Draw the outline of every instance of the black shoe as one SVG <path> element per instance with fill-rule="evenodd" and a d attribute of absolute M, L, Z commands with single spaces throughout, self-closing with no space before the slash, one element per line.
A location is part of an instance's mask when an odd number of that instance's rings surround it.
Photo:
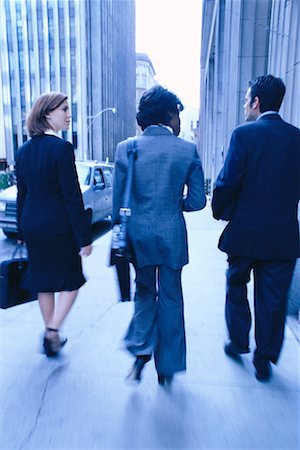
<path fill-rule="evenodd" d="M 54 357 L 58 356 L 59 353 L 67 341 L 67 338 L 61 339 L 59 338 L 58 334 L 58 330 L 56 329 L 48 328 L 47 326 L 45 335 L 43 341 L 43 345 L 44 351 L 47 357 Z M 53 339 L 50 339 L 48 335 L 50 331 L 58 335 Z"/>
<path fill-rule="evenodd" d="M 250 352 L 250 351 L 249 347 L 242 348 L 237 346 L 231 341 L 228 342 L 224 344 L 224 352 L 229 356 L 234 358 L 238 358 L 240 354 L 246 354 Z"/>
<path fill-rule="evenodd" d="M 141 374 L 144 367 L 147 362 L 151 360 L 151 355 L 141 355 L 137 356 L 132 369 L 128 376 L 125 379 L 139 382 L 141 381 Z"/>
<path fill-rule="evenodd" d="M 263 358 L 255 357 L 254 355 L 253 364 L 256 370 L 255 375 L 255 376 L 258 381 L 268 381 L 271 377 L 271 369 L 270 362 L 267 360 Z"/>
<path fill-rule="evenodd" d="M 159 385 L 163 386 L 170 385 L 171 385 L 173 379 L 173 375 L 164 375 L 160 373 L 158 373 L 158 381 Z"/>

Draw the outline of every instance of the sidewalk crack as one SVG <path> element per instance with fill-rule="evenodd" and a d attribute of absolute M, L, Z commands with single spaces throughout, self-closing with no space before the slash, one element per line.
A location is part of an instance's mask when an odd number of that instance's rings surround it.
<path fill-rule="evenodd" d="M 98 326 L 96 325 L 99 324 L 105 315 L 119 303 L 117 302 L 115 303 L 114 303 L 107 308 L 93 324 L 92 327 Z"/>
<path fill-rule="evenodd" d="M 88 328 L 93 328 L 97 326 L 100 323 L 104 316 L 118 304 L 118 302 L 111 304 L 98 318 L 97 318 L 94 323 L 93 323 L 87 327 L 83 327 L 81 331 L 75 336 L 74 335 L 74 339 L 79 339 L 86 330 Z"/>
<path fill-rule="evenodd" d="M 20 444 L 19 450 L 21 450 L 25 448 L 30 441 L 37 428 L 38 422 L 43 408 L 46 395 L 46 392 L 51 378 L 57 369 L 56 365 L 49 375 L 45 384 L 45 386 L 42 395 L 39 408 L 38 409 L 35 421 L 31 431 L 29 431 L 27 438 L 24 438 L 24 442 Z"/>
<path fill-rule="evenodd" d="M 21 444 L 19 448 L 19 450 L 21 450 L 25 449 L 35 432 L 44 406 L 46 394 L 49 383 L 51 379 L 55 373 L 56 370 L 60 368 L 56 364 L 54 368 L 49 375 L 45 384 L 40 403 L 34 423 L 33 427 L 32 427 L 31 431 L 29 431 L 28 435 Z M 92 327 L 96 327 L 101 321 L 106 314 L 117 305 L 117 302 L 108 307 L 98 318 L 91 326 Z M 81 332 L 77 335 L 76 339 L 80 338 L 80 336 L 84 333 L 85 329 L 84 327 Z"/>

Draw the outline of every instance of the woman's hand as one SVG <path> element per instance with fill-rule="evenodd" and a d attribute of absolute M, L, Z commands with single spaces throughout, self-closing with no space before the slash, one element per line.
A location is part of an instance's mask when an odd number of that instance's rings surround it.
<path fill-rule="evenodd" d="M 81 248 L 80 253 L 80 254 L 82 257 L 86 257 L 90 255 L 92 252 L 92 244 L 85 246 Z"/>

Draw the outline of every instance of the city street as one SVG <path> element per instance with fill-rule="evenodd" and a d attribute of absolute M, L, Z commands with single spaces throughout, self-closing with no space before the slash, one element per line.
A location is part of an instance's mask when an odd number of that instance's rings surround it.
<path fill-rule="evenodd" d="M 300 449 L 299 425 L 300 421 L 299 398 L 299 340 L 297 319 L 289 318 L 283 350 L 278 365 L 273 367 L 273 378 L 267 383 L 260 383 L 255 378 L 251 354 L 243 356 L 240 361 L 233 361 L 224 354 L 223 346 L 226 335 L 224 310 L 226 255 L 217 250 L 217 243 L 224 224 L 213 220 L 209 204 L 202 212 L 185 214 L 189 238 L 190 264 L 183 269 L 183 284 L 187 340 L 187 372 L 176 376 L 172 387 L 165 388 L 158 386 L 153 360 L 145 367 L 141 384 L 132 386 L 124 381 L 134 359 L 122 348 L 122 339 L 133 311 L 133 302 L 119 303 L 115 269 L 108 266 L 110 239 L 109 224 L 100 224 L 94 231 L 95 240 L 93 254 L 83 262 L 88 281 L 80 291 L 78 299 L 62 331 L 69 341 L 58 359 L 47 359 L 41 352 L 42 324 L 37 301 L 0 311 L 1 338 L 0 357 L 0 450 L 89 449 L 266 449 Z M 0 242 L 0 259 L 9 257 L 14 245 L 3 237 Z M 251 351 L 255 348 L 252 328 L 251 333 Z M 252 289 L 250 285 L 249 295 L 252 304 Z"/>

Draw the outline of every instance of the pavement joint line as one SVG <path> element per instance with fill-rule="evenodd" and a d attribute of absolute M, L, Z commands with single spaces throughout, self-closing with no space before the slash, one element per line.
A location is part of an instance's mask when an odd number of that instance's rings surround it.
<path fill-rule="evenodd" d="M 86 330 L 90 328 L 94 328 L 102 321 L 103 317 L 115 307 L 118 303 L 119 302 L 114 302 L 116 303 L 111 304 L 100 316 L 94 323 L 88 326 L 84 326 L 78 334 L 73 337 L 74 340 L 76 340 L 80 338 Z"/>
<path fill-rule="evenodd" d="M 38 409 L 35 421 L 33 427 L 29 432 L 27 438 L 24 438 L 23 442 L 20 445 L 19 450 L 21 450 L 25 448 L 30 441 L 37 428 L 38 423 L 43 407 L 47 389 L 51 378 L 57 369 L 57 364 L 56 364 L 49 374 L 47 378 L 43 392 L 41 399 L 39 408 Z"/>
<path fill-rule="evenodd" d="M 93 328 L 99 324 L 99 323 L 107 313 L 111 311 L 114 307 L 118 305 L 119 302 L 115 302 L 109 306 L 100 316 L 96 321 L 96 322 L 93 323 L 92 328 Z"/>

